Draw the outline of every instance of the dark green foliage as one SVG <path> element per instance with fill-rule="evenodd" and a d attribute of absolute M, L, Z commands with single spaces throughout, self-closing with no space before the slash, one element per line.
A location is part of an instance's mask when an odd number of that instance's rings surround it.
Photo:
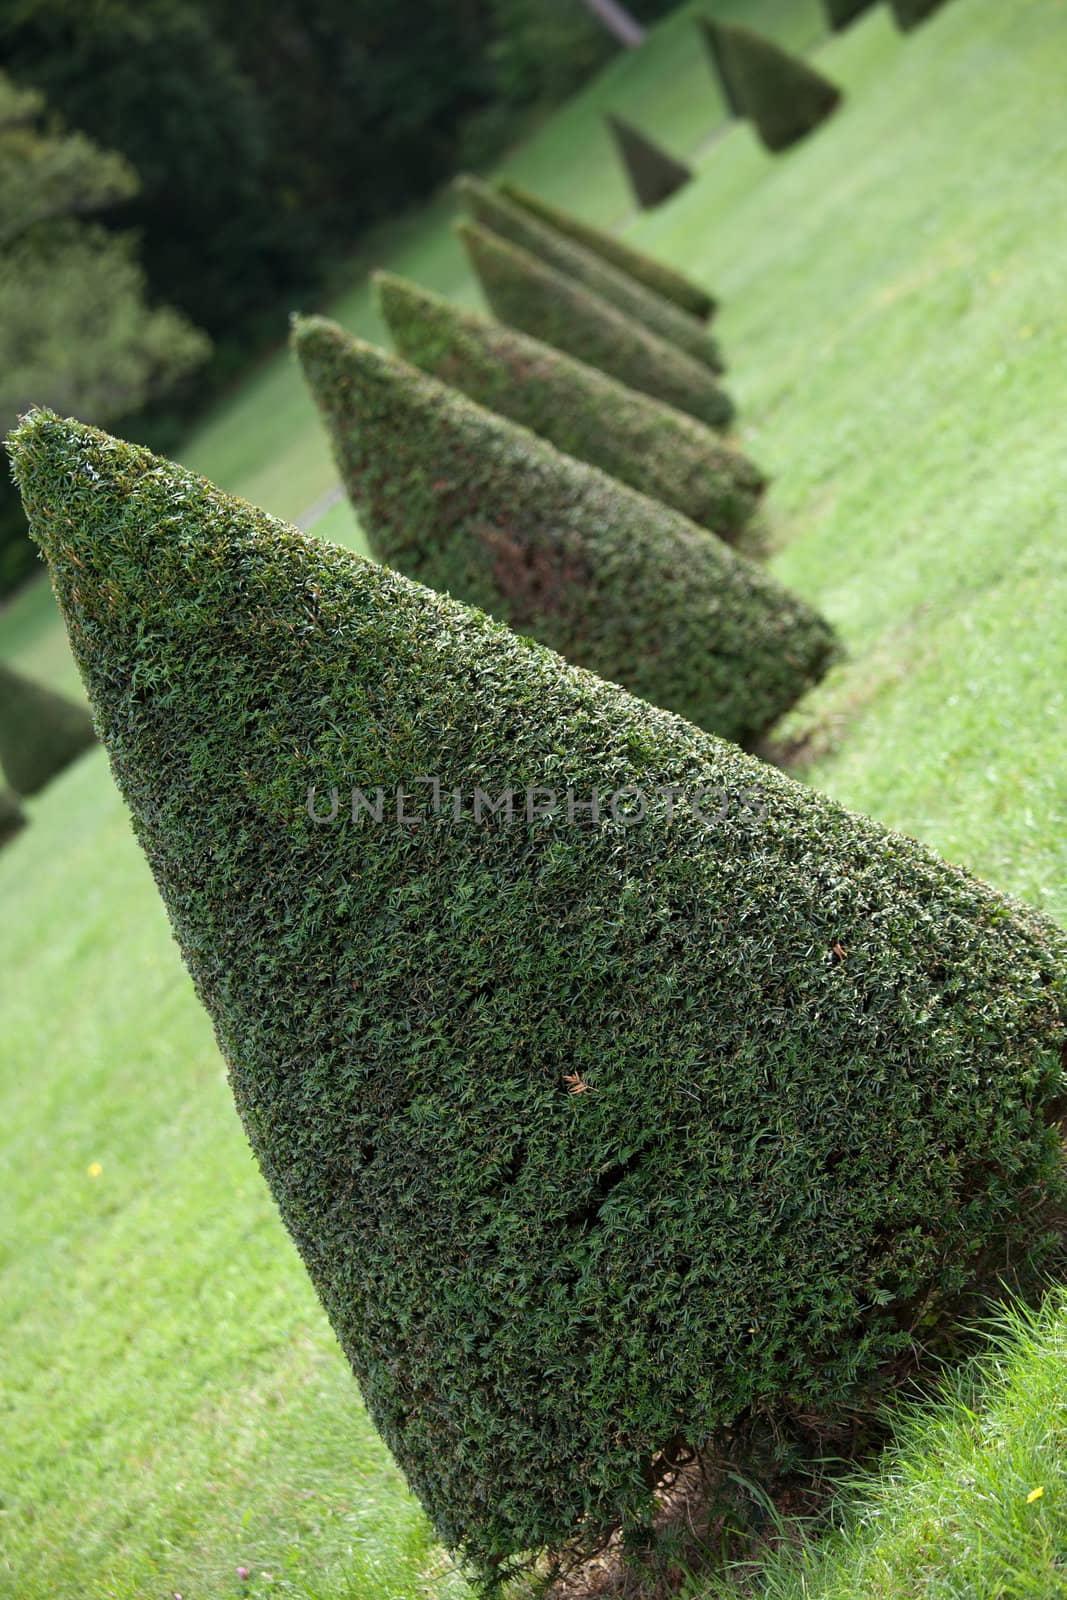
<path fill-rule="evenodd" d="M 0 768 L 17 794 L 27 796 L 35 794 L 93 743 L 95 738 L 91 718 L 84 708 L 49 689 L 25 678 L 0 662 Z"/>
<path fill-rule="evenodd" d="M 696 17 L 696 22 L 717 77 L 728 112 L 734 118 L 745 117 L 745 109 L 738 90 L 731 77 L 729 53 L 724 47 L 723 36 L 718 25 L 703 17 Z"/>
<path fill-rule="evenodd" d="M 924 21 L 944 4 L 946 0 L 890 0 L 890 5 L 897 25 L 903 31 L 910 31 Z"/>
<path fill-rule="evenodd" d="M 564 0 L 297 0 L 13 0 L 0 6 L 0 60 L 18 78 L 44 89 L 64 119 L 130 159 L 144 183 L 131 223 L 143 230 L 144 257 L 155 296 L 182 306 L 225 345 L 212 375 L 218 382 L 237 354 L 276 330 L 276 305 L 312 283 L 340 251 L 348 252 L 370 223 L 413 206 L 468 159 L 495 160 L 546 107 L 570 94 L 616 51 L 612 39 L 583 6 Z M 673 0 L 629 0 L 642 19 L 655 20 Z"/>
<path fill-rule="evenodd" d="M 628 177 L 635 198 L 642 209 L 652 209 L 667 200 L 690 181 L 692 174 L 688 167 L 653 142 L 636 128 L 616 115 L 608 113 L 606 120 Z"/>
<path fill-rule="evenodd" d="M 644 1516 L 652 1458 L 677 1439 L 710 1447 L 742 1412 L 830 1412 L 936 1326 L 985 1245 L 1003 1236 L 1025 1256 L 1043 1193 L 1063 1194 L 1058 1138 L 1044 1121 L 1063 1088 L 1065 935 L 929 853 L 458 604 L 339 548 L 299 534 L 186 472 L 82 427 L 37 413 L 11 447 L 32 527 L 41 541 L 112 764 L 223 1053 L 249 1139 L 382 1431 L 442 1536 L 499 1581 L 511 1556 Z M 573 793 L 677 790 L 678 804 L 650 803 L 644 822 L 525 813 L 520 797 L 533 785 Z M 521 792 L 514 817 L 472 817 L 472 790 Z M 384 795 L 382 823 L 347 821 L 351 786 Z M 337 823 L 316 826 L 305 809 L 311 784 L 320 816 L 341 790 Z M 720 797 L 702 823 L 689 805 L 705 784 Z M 442 779 L 442 812 L 433 818 L 426 776 Z"/>
<path fill-rule="evenodd" d="M 605 374 L 515 330 L 458 307 L 389 273 L 376 275 L 380 309 L 401 355 L 424 371 L 468 395 L 474 401 L 529 428 L 567 454 L 594 465 L 633 488 L 659 500 L 727 538 L 737 533 L 750 517 L 767 480 L 744 455 L 723 446 L 695 419 L 621 384 Z"/>
<path fill-rule="evenodd" d="M 838 87 L 804 61 L 747 27 L 703 19 L 703 29 L 719 65 L 722 82 L 743 116 L 752 121 L 764 145 L 773 152 L 782 151 L 803 138 L 836 109 L 843 97 Z"/>
<path fill-rule="evenodd" d="M 111 215 L 139 191 L 137 175 L 122 157 L 99 149 L 81 133 L 63 131 L 39 94 L 22 89 L 0 71 L 0 434 L 4 434 L 31 403 L 45 404 L 111 423 L 178 385 L 209 355 L 209 342 L 171 309 L 148 304 L 135 235 L 114 233 L 101 226 L 98 214 Z M 21 507 L 3 463 L 0 467 L 0 596 L 9 592 L 37 566 L 36 553 L 27 537 Z"/>
<path fill-rule="evenodd" d="M 8 68 L 19 80 L 43 89 L 58 114 L 98 143 L 129 158 L 141 181 L 140 196 L 122 215 L 123 225 L 141 229 L 144 262 L 153 291 L 188 311 L 199 325 L 223 334 L 253 306 L 269 303 L 277 293 L 279 275 L 292 277 L 298 253 L 285 239 L 265 182 L 266 133 L 264 105 L 206 9 L 186 0 L 112 0 L 87 6 L 79 0 L 23 0 L 0 15 L 0 46 Z"/>
<path fill-rule="evenodd" d="M 873 6 L 876 0 L 823 0 L 831 29 L 838 31 L 843 30 L 858 16 Z"/>
<path fill-rule="evenodd" d="M 475 606 L 560 651 L 569 659 L 729 739 L 751 742 L 823 675 L 837 652 L 830 625 L 763 571 L 673 511 L 577 460 L 320 317 L 295 321 L 294 345 L 329 432 L 340 473 L 375 555 L 408 576 Z"/>
<path fill-rule="evenodd" d="M 673 344 L 656 336 L 593 292 L 482 227 L 464 223 L 457 228 L 492 312 L 502 321 L 606 373 L 629 386 L 685 411 L 715 430 L 726 429 L 734 418 L 734 404 L 704 363 L 697 362 Z"/>
<path fill-rule="evenodd" d="M 578 243 L 649 289 L 672 302 L 701 321 L 707 321 L 716 310 L 716 301 L 710 293 L 666 263 L 627 244 L 615 235 L 604 231 L 555 206 L 510 180 L 501 180 L 497 186 L 507 200 L 529 213 L 556 232 Z"/>
<path fill-rule="evenodd" d="M 8 842 L 20 829 L 26 820 L 16 797 L 9 789 L 0 784 L 0 847 Z"/>
<path fill-rule="evenodd" d="M 715 372 L 721 372 L 723 363 L 715 341 L 691 316 L 572 239 L 563 236 L 477 179 L 463 176 L 455 185 L 471 220 L 577 282 L 662 339 L 666 339 Z"/>

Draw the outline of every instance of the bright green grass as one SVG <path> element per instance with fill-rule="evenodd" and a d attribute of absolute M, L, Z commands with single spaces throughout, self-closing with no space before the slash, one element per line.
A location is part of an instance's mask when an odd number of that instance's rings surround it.
<path fill-rule="evenodd" d="M 940 1404 L 915 1407 L 898 1422 L 896 1440 L 874 1472 L 865 1475 L 843 1496 L 846 1524 L 807 1549 L 772 1559 L 759 1572 L 758 1594 L 765 1600 L 1017 1600 L 1064 1600 L 1067 1592 L 1067 1294 L 1052 1293 L 1041 1314 L 1014 1312 L 1006 1315 L 986 1355 L 945 1381 Z M 740 1568 L 712 1589 L 696 1589 L 702 1600 L 732 1600 L 749 1569 Z"/>
<path fill-rule="evenodd" d="M 850 91 L 846 107 L 809 142 L 773 162 L 743 128 L 710 142 L 719 104 L 693 35 L 677 17 L 539 133 L 508 170 L 603 222 L 629 211 L 597 114 L 614 102 L 677 151 L 704 148 L 699 179 L 630 232 L 716 289 L 746 448 L 776 475 L 769 506 L 779 573 L 838 622 L 852 655 L 786 730 L 822 752 L 809 777 L 850 804 L 920 837 L 1062 919 L 1067 916 L 1067 764 L 1062 739 L 1067 688 L 1067 499 L 1062 492 L 1063 262 L 1067 257 L 1067 130 L 1061 108 L 1067 13 L 1049 0 L 957 0 L 905 42 L 878 7 L 846 34 L 826 42 L 814 0 L 762 0 L 753 19 L 799 46 L 819 39 L 819 62 Z M 248 1155 L 206 1021 L 195 1001 L 100 753 L 83 761 L 31 806 L 31 826 L 0 855 L 0 1211 L 0 1594 L 13 1600 L 220 1600 L 240 1593 L 331 1600 L 440 1600 L 461 1593 L 360 1409 L 351 1380 Z M 299 516 L 335 479 L 312 409 L 283 353 L 216 411 L 183 452 L 190 463 L 280 515 Z M 1020 1482 L 1046 1482 L 1036 1512 L 1062 1552 L 1067 1542 L 1062 1431 L 1025 1432 L 1012 1392 L 1067 1393 L 1067 1315 L 1051 1313 L 1042 1343 L 1003 1361 L 1007 1387 L 989 1403 L 982 1482 L 1014 1518 Z M 990 1598 L 1013 1589 L 959 1585 L 924 1523 L 920 1491 L 886 1495 L 880 1527 L 893 1526 L 901 1557 L 880 1591 L 845 1565 L 832 1585 L 785 1595 Z M 474 297 L 440 203 L 382 238 L 372 257 L 465 300 Z M 50 595 L 38 584 L 0 615 L 0 651 L 60 687 L 76 681 Z M 941 1505 L 966 1501 L 966 1437 L 941 1413 L 937 1433 L 912 1446 L 906 1473 Z M 333 309 L 352 329 L 377 333 L 361 278 Z M 352 543 L 360 536 L 346 507 L 335 507 L 318 531 Z M 1045 1582 L 1030 1548 L 1022 1550 L 1028 1581 Z M 989 1505 L 962 1527 L 973 1541 Z"/>

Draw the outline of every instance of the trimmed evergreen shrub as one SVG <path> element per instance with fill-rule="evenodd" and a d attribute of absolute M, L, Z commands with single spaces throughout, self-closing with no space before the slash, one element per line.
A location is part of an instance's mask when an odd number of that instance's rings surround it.
<path fill-rule="evenodd" d="M 475 402 L 534 431 L 566 454 L 592 464 L 626 484 L 670 506 L 729 540 L 749 519 L 767 482 L 762 473 L 743 455 L 722 445 L 695 419 L 625 386 L 599 371 L 513 329 L 457 307 L 420 287 L 387 273 L 375 274 L 379 308 L 401 355 L 423 371 L 460 390 Z"/>
<path fill-rule="evenodd" d="M 26 820 L 17 798 L 10 789 L 0 785 L 0 846 L 6 844 L 21 828 Z"/>
<path fill-rule="evenodd" d="M 705 47 L 718 80 L 726 107 L 731 117 L 742 118 L 747 114 L 737 88 L 730 75 L 730 60 L 717 24 L 705 17 L 697 17 L 695 21 L 703 39 Z"/>
<path fill-rule="evenodd" d="M 338 469 L 374 554 L 408 576 L 475 606 L 560 651 L 567 658 L 729 739 L 750 743 L 823 676 L 836 653 L 833 631 L 820 616 L 763 571 L 677 513 L 555 449 L 551 445 L 321 317 L 294 320 L 293 343 L 331 438 Z"/>
<path fill-rule="evenodd" d="M 725 90 L 734 97 L 744 116 L 752 121 L 765 147 L 774 153 L 783 150 L 802 139 L 835 110 L 843 98 L 839 88 L 810 65 L 746 26 L 703 19 L 703 30 L 718 63 Z"/>
<path fill-rule="evenodd" d="M 444 596 L 284 524 L 141 449 L 38 412 L 12 438 L 14 466 L 120 786 L 224 1055 L 247 1135 L 382 1432 L 445 1542 L 470 1557 L 491 1589 L 526 1552 L 643 1520 L 657 1463 L 684 1441 L 710 1449 L 744 1411 L 834 1410 L 936 1327 L 985 1246 L 1004 1238 L 1025 1257 L 1042 1194 L 1064 1192 L 1053 1101 L 1062 1090 L 1067 939 L 1061 931 L 924 850 Z M 563 801 L 627 788 L 649 800 L 643 820 L 605 804 L 598 820 Z M 475 818 L 473 791 L 519 804 Z"/>
<path fill-rule="evenodd" d="M 842 30 L 851 24 L 859 15 L 873 6 L 876 0 L 823 0 L 831 28 L 835 31 Z"/>
<path fill-rule="evenodd" d="M 94 743 L 95 738 L 91 718 L 84 708 L 40 684 L 30 681 L 0 662 L 0 767 L 17 794 L 28 796 L 37 793 L 56 775 Z"/>
<path fill-rule="evenodd" d="M 606 232 L 555 206 L 510 180 L 499 180 L 497 187 L 506 199 L 560 234 L 575 241 L 654 292 L 671 301 L 700 321 L 707 321 L 716 311 L 716 300 L 707 291 L 661 260 L 638 250 L 613 234 Z"/>
<path fill-rule="evenodd" d="M 596 294 L 488 230 L 467 222 L 456 226 L 492 311 L 500 320 L 608 374 L 627 385 L 687 412 L 717 431 L 727 429 L 734 417 L 733 402 L 706 366 L 638 324 Z"/>
<path fill-rule="evenodd" d="M 944 4 L 946 0 L 890 0 L 890 5 L 897 25 L 903 31 L 909 31 L 917 27 Z"/>
<path fill-rule="evenodd" d="M 456 187 L 472 220 L 593 292 L 661 338 L 679 346 L 686 354 L 710 367 L 713 372 L 722 372 L 723 362 L 715 340 L 687 314 L 573 240 L 565 238 L 475 178 L 459 178 Z"/>
<path fill-rule="evenodd" d="M 626 172 L 636 201 L 642 209 L 652 209 L 670 198 L 692 179 L 691 170 L 622 118 L 609 113 L 605 119 Z"/>

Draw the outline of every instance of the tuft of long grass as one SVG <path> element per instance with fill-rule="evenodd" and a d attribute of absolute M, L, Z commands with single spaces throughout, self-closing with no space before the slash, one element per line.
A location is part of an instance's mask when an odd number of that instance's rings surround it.
<path fill-rule="evenodd" d="M 985 1351 L 960 1370 L 945 1376 L 938 1396 L 896 1411 L 894 1441 L 876 1467 L 842 1485 L 835 1504 L 831 1533 L 806 1537 L 798 1550 L 784 1545 L 761 1565 L 736 1568 L 726 1579 L 693 1590 L 703 1600 L 735 1600 L 740 1592 L 769 1600 L 1002 1600 L 1056 1600 L 1067 1595 L 1067 1292 L 1057 1287 L 1038 1311 L 1011 1306 L 998 1318 Z"/>

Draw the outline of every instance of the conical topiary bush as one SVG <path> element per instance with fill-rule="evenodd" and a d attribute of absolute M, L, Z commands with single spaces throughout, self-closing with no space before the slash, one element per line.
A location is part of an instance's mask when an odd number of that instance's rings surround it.
<path fill-rule="evenodd" d="M 734 418 L 734 404 L 708 368 L 628 317 L 600 297 L 484 228 L 463 222 L 456 227 L 492 312 L 502 321 L 606 373 L 627 385 L 688 413 L 715 430 L 726 429 Z"/>
<path fill-rule="evenodd" d="M 732 118 L 743 118 L 746 114 L 744 103 L 732 78 L 729 52 L 725 49 L 724 36 L 717 25 L 707 18 L 697 17 L 695 21 L 702 36 L 705 47 L 721 89 L 726 108 Z"/>
<path fill-rule="evenodd" d="M 643 209 L 652 209 L 671 197 L 691 180 L 692 174 L 689 168 L 652 141 L 628 122 L 614 114 L 608 114 L 606 120 L 638 205 Z"/>
<path fill-rule="evenodd" d="M 654 292 L 669 300 L 699 320 L 707 321 L 716 310 L 716 300 L 706 290 L 658 258 L 639 251 L 613 234 L 606 232 L 555 206 L 510 180 L 500 180 L 497 186 L 505 198 L 560 234 L 575 241 Z"/>
<path fill-rule="evenodd" d="M 702 19 L 702 31 L 713 49 L 726 92 L 739 106 L 741 114 L 752 121 L 764 145 L 773 152 L 784 150 L 807 135 L 836 109 L 843 97 L 839 88 L 804 61 L 748 27 Z"/>
<path fill-rule="evenodd" d="M 824 0 L 827 17 L 831 27 L 835 31 L 843 30 L 862 13 L 875 5 L 875 0 Z"/>
<path fill-rule="evenodd" d="M 294 346 L 330 434 L 339 471 L 375 555 L 407 575 L 476 606 L 600 674 L 726 738 L 751 742 L 822 676 L 836 653 L 830 625 L 766 574 L 680 515 L 580 462 L 321 317 L 294 323 Z"/>
<path fill-rule="evenodd" d="M 56 775 L 95 742 L 91 718 L 84 708 L 0 663 L 0 766 L 13 789 L 19 794 L 28 796 L 37 793 Z"/>
<path fill-rule="evenodd" d="M 730 540 L 748 521 L 767 482 L 762 474 L 745 456 L 722 445 L 695 419 L 621 384 L 605 374 L 515 330 L 459 308 L 405 280 L 380 272 L 375 279 L 380 310 L 401 355 L 425 372 L 458 389 L 474 401 L 534 431 L 563 452 L 594 465 L 637 490 L 659 500 Z"/>
<path fill-rule="evenodd" d="M 671 342 L 715 372 L 722 372 L 722 359 L 715 340 L 686 313 L 574 241 L 566 239 L 480 181 L 468 176 L 459 179 L 456 186 L 470 219 L 583 286 L 656 335 Z"/>
<path fill-rule="evenodd" d="M 946 0 L 890 0 L 890 4 L 896 23 L 902 31 L 909 31 L 919 25 L 943 5 Z"/>
<path fill-rule="evenodd" d="M 24 825 L 25 819 L 17 798 L 10 789 L 0 785 L 0 847 L 8 842 Z"/>
<path fill-rule="evenodd" d="M 744 1411 L 830 1413 L 906 1353 L 916 1321 L 928 1339 L 981 1252 L 1004 1235 L 1025 1256 L 1042 1193 L 1062 1190 L 1057 1134 L 1044 1123 L 1062 1086 L 1064 934 L 934 856 L 447 598 L 255 511 L 185 471 L 84 427 L 36 412 L 11 440 L 15 469 L 119 783 L 222 1051 L 249 1140 L 381 1430 L 443 1539 L 472 1558 L 490 1588 L 526 1553 L 643 1518 L 655 1469 L 687 1440 L 709 1448 Z"/>

